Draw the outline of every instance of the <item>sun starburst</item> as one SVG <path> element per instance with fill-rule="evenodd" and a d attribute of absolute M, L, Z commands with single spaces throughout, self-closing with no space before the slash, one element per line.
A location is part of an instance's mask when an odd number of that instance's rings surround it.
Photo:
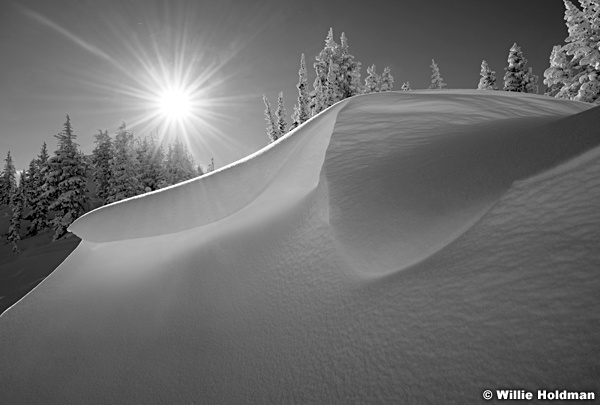
<path fill-rule="evenodd" d="M 98 58 L 95 66 L 69 71 L 70 78 L 84 91 L 96 94 L 96 100 L 102 100 L 103 106 L 89 113 L 103 117 L 114 117 L 116 126 L 122 119 L 139 137 L 153 133 L 162 141 L 180 137 L 192 151 L 200 151 L 203 157 L 216 156 L 218 148 L 237 152 L 243 149 L 232 133 L 224 133 L 223 128 L 231 125 L 231 109 L 250 101 L 260 100 L 259 95 L 234 93 L 230 96 L 222 96 L 233 89 L 227 87 L 242 70 L 231 66 L 231 61 L 258 32 L 221 38 L 197 21 L 203 10 L 194 2 L 183 6 L 169 3 L 163 7 L 147 7 L 133 2 L 126 6 L 136 9 L 137 24 L 133 26 L 119 4 L 107 6 L 116 18 L 98 17 L 108 30 L 81 32 L 69 30 L 46 17 L 24 8 L 24 12 L 39 23 L 53 30 L 84 51 Z M 256 15 L 246 16 L 257 21 L 262 14 L 256 10 Z M 223 15 L 230 12 L 224 8 Z"/>
<path fill-rule="evenodd" d="M 157 101 L 160 113 L 167 119 L 173 121 L 182 121 L 188 118 L 192 111 L 190 98 L 185 90 L 176 88 L 170 88 L 160 94 Z"/>

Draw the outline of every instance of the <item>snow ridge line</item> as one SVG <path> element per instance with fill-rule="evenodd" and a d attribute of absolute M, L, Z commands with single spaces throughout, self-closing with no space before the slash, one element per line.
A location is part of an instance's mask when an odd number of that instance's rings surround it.
<path fill-rule="evenodd" d="M 68 230 L 86 241 L 99 243 L 156 236 L 180 232 L 219 221 L 232 215 L 249 206 L 270 188 L 278 187 L 287 198 L 300 198 L 316 188 L 328 145 L 339 113 L 345 107 L 349 98 L 335 104 L 271 144 L 247 157 L 203 176 L 163 189 L 110 204 L 87 213 L 72 223 Z M 303 172 L 291 170 L 300 166 Z M 303 161 L 303 155 L 312 161 Z M 314 161 L 316 155 L 321 161 Z"/>

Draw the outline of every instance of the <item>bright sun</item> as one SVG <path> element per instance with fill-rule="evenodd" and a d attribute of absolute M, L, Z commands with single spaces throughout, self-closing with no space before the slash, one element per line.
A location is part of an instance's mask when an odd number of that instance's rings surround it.
<path fill-rule="evenodd" d="M 168 120 L 171 121 L 183 121 L 189 118 L 192 112 L 191 99 L 189 95 L 183 90 L 175 88 L 171 88 L 165 90 L 158 95 L 158 106 L 160 114 Z"/>

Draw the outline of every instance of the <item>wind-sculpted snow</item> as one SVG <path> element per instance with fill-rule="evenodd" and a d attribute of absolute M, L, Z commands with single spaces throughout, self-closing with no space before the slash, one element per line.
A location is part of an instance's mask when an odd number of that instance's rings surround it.
<path fill-rule="evenodd" d="M 600 393 L 597 344 L 600 340 L 600 208 L 600 111 L 590 105 L 534 95 L 487 91 L 418 91 L 366 95 L 342 101 L 266 149 L 241 162 L 185 184 L 102 208 L 79 219 L 71 228 L 84 240 L 52 275 L 0 317 L 0 403 L 217 403 L 222 404 L 477 403 L 485 389 L 572 390 Z"/>
<path fill-rule="evenodd" d="M 263 218 L 302 199 L 322 182 L 329 188 L 328 210 L 332 212 L 331 225 L 336 239 L 355 265 L 360 263 L 364 271 L 381 273 L 407 266 L 431 254 L 463 232 L 485 212 L 514 181 L 561 162 L 592 146 L 595 139 L 579 138 L 577 143 L 568 142 L 572 150 L 565 150 L 560 136 L 571 124 L 560 118 L 588 109 L 588 105 L 533 96 L 516 97 L 510 93 L 487 94 L 464 92 L 432 92 L 390 93 L 349 99 L 337 104 L 276 144 L 218 172 L 165 190 L 105 207 L 88 214 L 71 226 L 70 230 L 83 239 L 93 242 L 104 242 L 169 234 L 217 222 L 242 210 L 238 218 Z M 539 154 L 540 142 L 546 151 L 555 144 L 559 147 L 551 153 Z"/>
<path fill-rule="evenodd" d="M 594 131 L 582 131 L 574 138 L 571 126 L 577 121 L 564 116 L 585 110 L 587 106 L 539 97 L 515 97 L 506 92 L 492 98 L 479 92 L 462 93 L 450 92 L 413 92 L 409 94 L 383 94 L 375 98 L 351 100 L 339 114 L 324 165 L 324 171 L 329 187 L 329 201 L 332 227 L 337 240 L 344 246 L 346 255 L 368 272 L 385 272 L 399 269 L 424 258 L 452 240 L 475 222 L 510 186 L 513 182 L 558 164 L 596 145 L 599 137 Z"/>
<path fill-rule="evenodd" d="M 216 222 L 252 204 L 252 210 L 267 211 L 301 198 L 317 186 L 320 166 L 317 162 L 322 161 L 337 114 L 342 104 L 329 109 L 327 113 L 305 123 L 302 136 L 288 137 L 266 148 L 244 159 L 212 173 L 163 190 L 102 207 L 85 215 L 72 224 L 69 230 L 85 240 L 96 242 L 103 242 L 153 236 L 178 232 Z"/>
<path fill-rule="evenodd" d="M 86 241 L 101 242 L 146 237 L 178 232 L 216 222 L 250 206 L 256 210 L 267 211 L 300 199 L 314 189 L 319 182 L 326 152 L 332 157 L 324 164 L 329 174 L 340 168 L 346 173 L 362 173 L 362 179 L 374 175 L 367 183 L 385 189 L 398 191 L 416 176 L 420 178 L 418 195 L 410 195 L 413 191 L 402 191 L 403 198 L 417 199 L 427 194 L 426 198 L 441 194 L 445 200 L 453 198 L 460 211 L 499 188 L 504 189 L 514 178 L 493 179 L 490 185 L 473 182 L 473 172 L 490 164 L 489 158 L 504 166 L 493 169 L 501 173 L 514 157 L 513 152 L 523 146 L 519 143 L 508 147 L 512 151 L 504 151 L 506 159 L 493 157 L 495 151 L 487 151 L 487 138 L 498 138 L 496 142 L 504 144 L 498 134 L 511 134 L 515 138 L 522 138 L 521 134 L 559 117 L 585 110 L 586 104 L 551 102 L 547 99 L 527 98 L 528 104 L 516 97 L 483 97 L 487 104 L 484 110 L 480 105 L 482 97 L 475 93 L 460 97 L 453 93 L 438 95 L 428 92 L 413 92 L 409 94 L 392 93 L 349 99 L 337 104 L 275 144 L 218 171 L 176 186 L 100 208 L 82 217 L 71 226 L 69 230 Z M 454 190 L 446 183 L 446 192 L 439 186 L 447 180 L 465 186 L 470 190 Z M 378 166 L 384 171 L 402 170 L 394 174 L 393 185 L 385 182 L 392 174 L 374 173 Z M 335 182 L 347 183 L 350 176 L 337 172 Z M 471 194 L 456 201 L 456 193 Z M 432 204 L 447 204 L 436 196 Z M 343 113 L 342 121 L 335 123 L 340 109 Z M 537 140 L 531 139 L 529 146 L 535 148 Z M 470 164 L 464 163 L 465 158 L 475 160 Z M 334 126 L 333 144 L 329 145 Z M 369 165 L 369 170 L 362 171 L 364 165 Z M 423 212 L 432 220 L 431 212 Z M 382 162 L 382 157 L 391 161 Z M 418 219 L 413 214 L 411 221 Z"/>

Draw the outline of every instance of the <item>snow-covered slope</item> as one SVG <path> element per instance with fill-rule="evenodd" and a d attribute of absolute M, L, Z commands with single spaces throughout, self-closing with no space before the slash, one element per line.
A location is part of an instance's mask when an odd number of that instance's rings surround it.
<path fill-rule="evenodd" d="M 0 403 L 425 403 L 474 403 L 485 389 L 567 389 L 600 392 L 600 272 L 600 111 L 585 104 L 531 95 L 485 91 L 411 92 L 365 95 L 340 102 L 274 144 L 243 161 L 209 175 L 163 191 L 108 206 L 87 214 L 70 227 L 83 241 L 69 258 L 46 280 L 0 318 Z"/>

